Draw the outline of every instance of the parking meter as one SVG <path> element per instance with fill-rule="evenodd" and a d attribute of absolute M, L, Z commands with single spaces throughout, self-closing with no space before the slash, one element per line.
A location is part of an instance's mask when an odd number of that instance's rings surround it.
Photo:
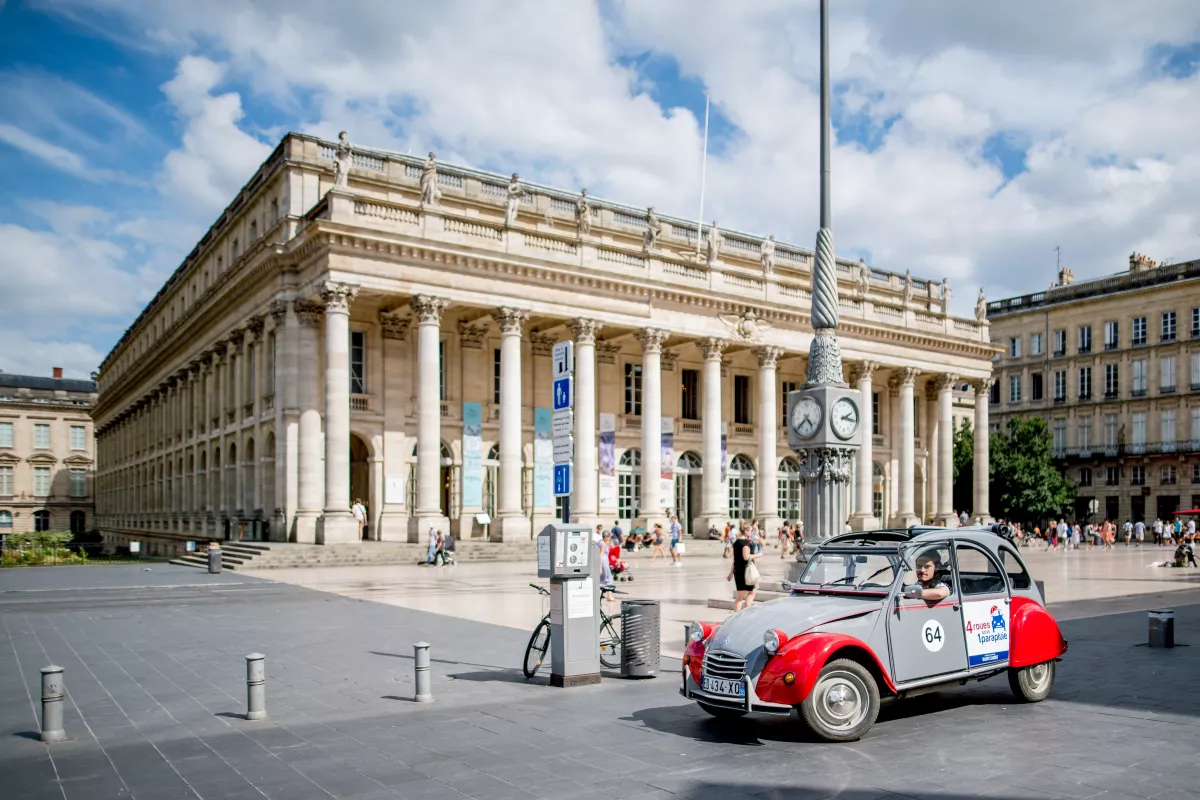
<path fill-rule="evenodd" d="M 551 662 L 551 686 L 566 687 L 599 683 L 599 550 L 592 541 L 590 525 L 553 523 L 544 528 L 537 536 L 538 576 L 550 580 Z"/>

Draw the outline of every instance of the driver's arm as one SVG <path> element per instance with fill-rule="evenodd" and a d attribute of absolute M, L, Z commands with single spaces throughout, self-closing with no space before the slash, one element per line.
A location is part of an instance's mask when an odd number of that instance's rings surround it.
<path fill-rule="evenodd" d="M 910 585 L 905 587 L 903 593 L 905 598 L 910 599 L 920 599 L 933 602 L 939 601 L 949 596 L 949 589 L 944 583 L 940 583 L 930 588 L 924 588 L 919 584 Z"/>

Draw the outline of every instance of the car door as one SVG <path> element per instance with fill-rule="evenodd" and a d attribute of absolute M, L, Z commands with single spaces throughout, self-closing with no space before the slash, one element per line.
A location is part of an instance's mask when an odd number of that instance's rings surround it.
<path fill-rule="evenodd" d="M 903 586 L 916 584 L 916 574 L 910 569 L 906 571 L 901 585 L 896 591 L 888 618 L 888 632 L 894 679 L 899 683 L 964 671 L 967 665 L 966 653 L 957 582 L 954 577 L 950 543 L 943 542 L 907 548 L 905 557 L 910 567 L 919 559 L 932 558 L 938 566 L 937 579 L 946 585 L 951 593 L 944 599 L 936 602 L 902 597 Z"/>
<path fill-rule="evenodd" d="M 955 560 L 962 600 L 962 631 L 964 635 L 968 667 L 973 668 L 1006 664 L 1009 658 L 1010 644 L 1010 593 L 1003 569 L 990 553 L 973 543 L 957 542 L 955 548 Z"/>

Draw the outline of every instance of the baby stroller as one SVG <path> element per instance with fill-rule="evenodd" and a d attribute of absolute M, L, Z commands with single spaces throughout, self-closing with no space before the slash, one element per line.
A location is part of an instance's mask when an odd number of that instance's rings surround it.
<path fill-rule="evenodd" d="M 441 566 L 456 566 L 455 547 L 455 541 L 453 536 L 448 535 L 443 542 L 438 548 L 435 554 L 434 563 Z"/>
<path fill-rule="evenodd" d="M 633 576 L 631 570 L 628 564 L 620 558 L 621 552 L 620 548 L 614 547 L 609 549 L 608 554 L 608 564 L 614 580 L 621 581 L 633 581 Z"/>

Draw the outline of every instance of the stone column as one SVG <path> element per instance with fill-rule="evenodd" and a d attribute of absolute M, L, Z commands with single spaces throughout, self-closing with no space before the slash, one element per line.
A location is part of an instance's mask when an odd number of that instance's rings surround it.
<path fill-rule="evenodd" d="M 937 401 L 937 378 L 931 378 L 927 382 L 924 398 L 925 430 L 924 440 L 926 455 L 925 484 L 925 514 L 921 515 L 923 520 L 930 520 L 936 523 L 939 506 L 939 489 L 938 478 L 940 470 L 938 443 L 940 417 Z"/>
<path fill-rule="evenodd" d="M 329 544 L 358 541 L 357 525 L 351 513 L 349 462 L 350 436 L 350 352 L 349 304 L 359 289 L 355 285 L 325 280 L 320 287 L 320 294 L 325 306 L 325 475 L 324 510 L 318 530 L 318 543 Z"/>
<path fill-rule="evenodd" d="M 899 422 L 900 418 L 899 399 L 900 375 L 894 372 L 887 378 L 888 396 L 888 429 L 889 461 L 888 479 L 885 485 L 885 511 L 889 524 L 896 519 L 899 508 L 899 465 L 900 433 Z"/>
<path fill-rule="evenodd" d="M 232 497 L 227 499 L 227 506 L 235 517 L 239 519 L 246 515 L 245 502 L 245 472 L 243 465 L 246 459 L 245 442 L 241 436 L 243 395 L 245 391 L 245 381 L 243 375 L 245 371 L 246 357 L 245 347 L 247 338 L 245 329 L 238 329 L 231 334 L 230 339 L 232 349 L 229 364 L 229 377 L 232 383 L 232 395 L 231 408 L 227 408 L 227 421 L 231 426 L 230 440 L 236 445 L 236 460 L 230 465 L 233 469 L 232 486 L 229 487 Z M 235 533 L 240 523 L 235 519 L 233 526 Z"/>
<path fill-rule="evenodd" d="M 499 444 L 499 486 L 496 523 L 490 527 L 490 539 L 502 541 L 516 541 L 529 539 L 531 531 L 530 522 L 522 512 L 522 411 L 521 342 L 523 325 L 529 317 L 529 311 L 505 307 L 498 310 L 494 317 L 501 330 L 501 392 Z"/>
<path fill-rule="evenodd" d="M 938 502 L 936 514 L 938 525 L 956 526 L 957 521 L 953 519 L 953 421 L 952 410 L 953 388 L 958 379 L 957 375 L 947 374 L 940 377 L 937 385 L 938 423 L 937 459 L 938 457 L 937 494 Z"/>
<path fill-rule="evenodd" d="M 914 440 L 914 382 L 919 371 L 913 368 L 902 368 L 900 375 L 898 399 L 899 411 L 899 473 L 898 477 L 899 493 L 899 506 L 894 524 L 898 527 L 908 527 L 919 523 L 914 510 L 914 473 L 915 463 Z"/>
<path fill-rule="evenodd" d="M 993 521 L 989 511 L 990 504 L 989 493 L 989 412 L 990 390 L 995 380 L 989 378 L 974 382 L 975 395 L 973 503 L 974 507 L 971 511 L 972 520 L 977 517 L 985 524 Z"/>
<path fill-rule="evenodd" d="M 765 536 L 773 536 L 782 523 L 778 510 L 778 457 L 777 452 L 779 413 L 777 402 L 778 383 L 776 379 L 778 358 L 784 353 L 782 347 L 764 346 L 755 351 L 759 365 L 758 382 L 758 467 L 757 471 L 756 512 Z"/>
<path fill-rule="evenodd" d="M 323 499 L 321 467 L 321 450 L 322 442 L 321 415 L 317 397 L 319 352 L 317 342 L 317 330 L 324 316 L 324 309 L 320 304 L 307 301 L 296 301 L 295 313 L 299 323 L 297 334 L 296 402 L 299 415 L 297 430 L 297 503 L 294 520 L 294 538 L 296 542 L 314 544 L 317 540 L 317 521 L 321 513 Z"/>
<path fill-rule="evenodd" d="M 662 343 L 668 336 L 666 331 L 650 328 L 638 332 L 637 337 L 643 346 L 641 436 L 642 440 L 640 513 L 633 526 L 641 525 L 650 531 L 655 523 L 666 524 L 661 495 L 661 435 L 662 415 L 661 392 L 661 363 Z"/>
<path fill-rule="evenodd" d="M 407 481 L 410 474 L 409 455 L 414 442 L 412 438 L 405 435 L 406 419 L 417 407 L 412 401 L 415 367 L 411 357 L 413 350 L 408 338 L 411 320 L 405 313 L 380 312 L 379 319 L 381 333 L 383 373 L 378 394 L 381 400 L 384 422 L 381 451 L 376 452 L 383 457 L 384 480 L 378 507 L 371 510 L 373 516 L 378 513 L 376 537 L 382 540 L 417 542 L 423 532 L 409 526 L 415 509 L 409 507 L 407 493 L 400 482 L 393 480 L 391 492 L 387 490 L 389 476 Z"/>
<path fill-rule="evenodd" d="M 693 536 L 705 537 L 710 526 L 715 525 L 722 529 L 728 517 L 728 496 L 722 489 L 722 461 L 721 356 L 728 343 L 723 340 L 711 338 L 700 341 L 699 345 L 704 356 L 703 377 L 703 409 L 702 416 L 703 459 L 701 515 L 693 524 Z"/>
<path fill-rule="evenodd" d="M 851 525 L 856 530 L 870 530 L 880 527 L 881 521 L 874 517 L 873 508 L 873 390 L 872 381 L 874 372 L 879 365 L 870 361 L 864 361 L 858 365 L 854 379 L 858 390 L 861 394 L 860 425 L 862 431 L 861 444 L 857 454 L 856 478 L 857 510 L 851 517 Z"/>
<path fill-rule="evenodd" d="M 424 545 L 429 527 L 448 532 L 448 518 L 442 514 L 440 503 L 440 455 L 441 433 L 440 368 L 439 348 L 441 315 L 448 303 L 444 299 L 420 294 L 411 300 L 412 315 L 418 322 L 417 388 L 418 429 L 417 456 L 417 492 L 416 507 L 410 520 L 410 539 L 415 530 L 417 541 Z"/>
<path fill-rule="evenodd" d="M 574 483 L 571 501 L 571 522 L 595 525 L 598 520 L 597 390 L 596 384 L 595 339 L 602 325 L 592 320 L 578 319 L 568 324 L 574 339 L 575 363 L 575 440 Z"/>

